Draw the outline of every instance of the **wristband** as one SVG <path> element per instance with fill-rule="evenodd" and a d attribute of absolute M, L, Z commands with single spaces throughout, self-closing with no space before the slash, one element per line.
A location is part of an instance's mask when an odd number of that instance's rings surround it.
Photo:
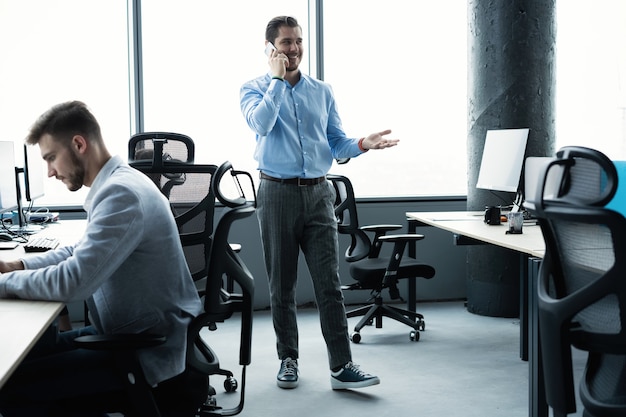
<path fill-rule="evenodd" d="M 364 148 L 363 145 L 362 145 L 365 138 L 364 137 L 362 138 L 358 141 L 358 145 L 359 149 L 363 152 L 367 152 L 367 149 Z"/>
<path fill-rule="evenodd" d="M 272 79 L 278 79 L 276 80 L 284 81 L 284 78 L 277 76 L 273 76 Z"/>

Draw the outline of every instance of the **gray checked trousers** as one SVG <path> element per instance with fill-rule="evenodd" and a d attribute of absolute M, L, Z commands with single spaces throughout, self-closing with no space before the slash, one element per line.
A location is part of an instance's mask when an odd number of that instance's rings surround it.
<path fill-rule="evenodd" d="M 352 360 L 343 298 L 338 270 L 338 244 L 336 220 L 334 214 L 334 191 L 329 183 L 325 181 L 317 185 L 301 186 L 261 180 L 257 198 L 257 211 L 269 283 L 271 309 L 279 359 L 289 358 L 298 359 L 298 338 L 296 292 L 298 260 L 300 249 L 304 255 L 312 280 L 323 336 L 326 343 L 330 368 L 336 368 Z"/>

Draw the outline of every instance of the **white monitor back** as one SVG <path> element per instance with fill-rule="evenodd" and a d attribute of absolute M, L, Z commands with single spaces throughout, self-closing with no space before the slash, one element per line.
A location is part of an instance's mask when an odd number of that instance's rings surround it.
<path fill-rule="evenodd" d="M 9 141 L 0 141 L 0 212 L 10 211 L 17 208 L 18 204 L 17 200 L 17 196 L 15 162 L 14 143 Z"/>
<path fill-rule="evenodd" d="M 521 171 L 524 160 L 526 146 L 529 132 L 528 128 L 514 129 L 488 130 L 486 136 L 485 144 L 482 157 L 478 180 L 476 186 L 477 188 L 498 191 L 517 192 L 519 187 Z"/>
<path fill-rule="evenodd" d="M 549 163 L 555 159 L 554 157 L 529 157 L 525 159 L 524 172 L 524 207 L 529 208 L 534 208 L 534 202 L 542 196 L 537 194 L 543 180 L 544 169 Z M 562 168 L 557 166 L 552 168 L 546 181 L 544 190 L 543 197 L 549 199 L 557 196 L 560 185 L 560 181 L 562 174 Z"/>

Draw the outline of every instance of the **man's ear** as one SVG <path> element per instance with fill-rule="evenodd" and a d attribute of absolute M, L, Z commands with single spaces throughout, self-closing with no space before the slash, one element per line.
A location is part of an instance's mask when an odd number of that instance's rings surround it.
<path fill-rule="evenodd" d="M 84 154 L 87 151 L 88 147 L 88 143 L 86 139 L 81 135 L 74 135 L 72 139 L 72 146 L 76 152 L 80 154 Z"/>

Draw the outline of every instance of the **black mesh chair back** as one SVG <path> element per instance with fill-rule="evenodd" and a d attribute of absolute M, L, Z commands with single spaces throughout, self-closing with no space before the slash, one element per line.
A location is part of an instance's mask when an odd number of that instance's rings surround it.
<path fill-rule="evenodd" d="M 565 147 L 545 167 L 536 196 L 532 199 L 532 214 L 538 218 L 546 244 L 546 253 L 540 269 L 538 293 L 540 340 L 544 371 L 546 398 L 556 416 L 564 416 L 577 410 L 572 365 L 572 345 L 589 353 L 584 375 L 579 385 L 586 416 L 626 416 L 626 332 L 623 325 L 626 319 L 626 265 L 624 255 L 626 248 L 626 220 L 621 214 L 603 207 L 615 194 L 618 178 L 614 165 L 605 155 L 592 149 L 577 147 Z"/>
<path fill-rule="evenodd" d="M 200 281 L 206 278 L 208 270 L 208 261 L 213 237 L 215 204 L 216 197 L 211 186 L 213 176 L 218 166 L 209 164 L 193 164 L 194 150 L 193 141 L 187 136 L 174 133 L 153 132 L 134 135 L 129 141 L 129 164 L 147 175 L 168 199 L 178 227 L 182 245 L 193 278 L 202 293 L 204 284 Z"/>
<path fill-rule="evenodd" d="M 241 317 L 239 363 L 242 367 L 242 379 L 239 403 L 234 407 L 225 410 L 210 403 L 203 408 L 201 415 L 235 415 L 243 410 L 245 391 L 245 367 L 251 363 L 252 323 L 254 292 L 254 278 L 234 247 L 229 241 L 229 236 L 233 223 L 254 214 L 256 205 L 256 195 L 252 178 L 248 172 L 234 170 L 228 161 L 218 167 L 213 178 L 212 186 L 219 201 L 224 205 L 225 209 L 216 226 L 211 251 L 208 262 L 209 266 L 204 293 L 204 312 L 193 320 L 189 333 L 187 360 L 188 367 L 206 374 L 221 374 L 227 376 L 224 386 L 227 392 L 232 391 L 238 386 L 230 371 L 221 370 L 215 354 L 200 334 L 204 327 L 215 331 L 214 323 L 223 322 L 237 312 Z M 251 192 L 247 197 L 242 184 L 242 177 L 247 183 Z"/>
<path fill-rule="evenodd" d="M 384 224 L 363 226 L 359 225 L 355 195 L 352 184 L 347 177 L 339 175 L 327 175 L 335 191 L 335 215 L 337 219 L 338 233 L 350 236 L 351 242 L 345 253 L 345 260 L 350 263 L 350 275 L 356 282 L 349 285 L 342 286 L 342 290 L 369 290 L 374 303 L 347 312 L 347 317 L 363 316 L 350 336 L 353 342 L 357 343 L 361 340 L 360 331 L 364 326 L 375 321 L 377 328 L 382 328 L 382 317 L 388 317 L 414 328 L 410 333 L 410 340 L 419 340 L 419 330 L 425 330 L 424 316 L 413 311 L 401 309 L 383 302 L 383 291 L 387 290 L 391 300 L 401 299 L 398 287 L 398 279 L 433 278 L 435 269 L 415 259 L 403 257 L 407 243 L 423 239 L 424 235 L 410 234 L 386 234 L 392 231 L 402 229 L 402 225 Z M 393 249 L 390 256 L 380 256 L 383 242 L 393 243 Z M 371 241 L 368 232 L 372 235 Z"/>
<path fill-rule="evenodd" d="M 360 260 L 370 255 L 371 245 L 370 239 L 364 231 L 359 228 L 358 214 L 356 208 L 356 203 L 351 182 L 345 177 L 334 175 L 328 176 L 333 185 L 335 190 L 335 213 L 338 223 L 338 233 L 351 236 L 351 244 L 346 250 L 345 255 L 346 261 L 351 262 Z M 371 255 L 376 258 L 376 253 Z"/>

